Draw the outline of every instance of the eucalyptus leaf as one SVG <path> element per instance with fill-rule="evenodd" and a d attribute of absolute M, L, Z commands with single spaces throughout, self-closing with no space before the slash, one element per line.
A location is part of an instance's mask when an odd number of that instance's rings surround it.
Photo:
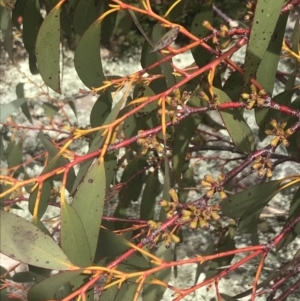
<path fill-rule="evenodd" d="M 11 213 L 5 211 L 1 211 L 1 229 L 0 252 L 13 259 L 29 264 L 47 269 L 60 270 L 67 270 L 73 268 L 73 265 L 54 240 L 32 224 L 23 218 Z"/>

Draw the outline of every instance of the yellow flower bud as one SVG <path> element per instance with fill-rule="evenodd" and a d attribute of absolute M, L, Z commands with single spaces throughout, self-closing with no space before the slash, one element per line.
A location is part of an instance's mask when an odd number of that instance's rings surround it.
<path fill-rule="evenodd" d="M 203 218 L 199 218 L 199 227 L 202 229 L 209 229 L 209 227 L 210 227 L 208 222 L 204 219 Z"/>
<path fill-rule="evenodd" d="M 170 233 L 171 238 L 173 242 L 177 244 L 178 243 L 180 242 L 180 238 L 174 234 L 172 233 Z"/>
<path fill-rule="evenodd" d="M 221 200 L 223 200 L 227 199 L 227 195 L 223 190 L 219 192 L 219 193 Z"/>
<path fill-rule="evenodd" d="M 197 229 L 198 225 L 198 219 L 196 218 L 194 218 L 189 225 L 189 227 L 192 231 L 193 230 Z"/>
<path fill-rule="evenodd" d="M 250 97 L 250 95 L 246 93 L 242 93 L 241 96 L 243 99 L 248 100 Z"/>
<path fill-rule="evenodd" d="M 215 189 L 213 189 L 209 190 L 206 194 L 207 198 L 211 198 L 214 194 L 215 193 Z"/>
<path fill-rule="evenodd" d="M 212 210 L 211 215 L 214 220 L 215 222 L 216 220 L 216 222 L 220 220 L 220 216 L 214 211 L 213 212 Z"/>
<path fill-rule="evenodd" d="M 260 169 L 258 172 L 258 177 L 262 178 L 266 173 L 266 170 L 264 169 Z"/>
<path fill-rule="evenodd" d="M 271 177 L 272 179 L 273 174 L 271 169 L 267 169 L 266 177 L 270 179 Z"/>
<path fill-rule="evenodd" d="M 207 173 L 204 177 L 204 180 L 210 183 L 214 183 L 214 180 L 212 176 L 208 174 Z"/>
<path fill-rule="evenodd" d="M 169 194 L 174 201 L 177 202 L 178 202 L 178 196 L 175 190 L 176 189 L 171 188 L 169 191 Z"/>

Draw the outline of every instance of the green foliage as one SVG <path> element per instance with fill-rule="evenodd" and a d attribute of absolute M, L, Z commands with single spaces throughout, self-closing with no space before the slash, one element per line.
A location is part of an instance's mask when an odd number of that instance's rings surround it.
<path fill-rule="evenodd" d="M 33 283 L 26 293 L 28 300 L 96 300 L 98 292 L 101 300 L 136 300 L 140 296 L 144 301 L 161 300 L 167 288 L 172 289 L 177 301 L 205 285 L 215 285 L 230 272 L 246 264 L 254 257 L 261 258 L 253 284 L 253 289 L 234 296 L 217 293 L 218 299 L 234 300 L 249 295 L 254 300 L 257 288 L 263 287 L 268 296 L 270 286 L 278 288 L 284 276 L 297 283 L 290 266 L 299 265 L 298 254 L 281 268 L 286 274 L 274 273 L 258 285 L 265 258 L 274 245 L 278 252 L 293 242 L 300 233 L 300 172 L 271 180 L 285 161 L 300 165 L 299 82 L 300 28 L 297 20 L 290 41 L 284 38 L 290 8 L 285 1 L 259 0 L 240 7 L 241 1 L 157 1 L 151 8 L 146 6 L 153 1 L 33 0 L 1 0 L 1 29 L 4 49 L 13 60 L 13 33 L 20 33 L 28 55 L 28 64 L 32 74 L 40 73 L 45 85 L 57 93 L 61 93 L 61 56 L 65 43 L 74 53 L 74 67 L 83 84 L 98 97 L 90 111 L 90 127 L 82 130 L 68 119 L 64 106 L 69 106 L 77 120 L 77 107 L 71 99 L 62 104 L 52 96 L 42 105 L 49 124 L 36 127 L 24 90 L 23 82 L 16 86 L 17 99 L 1 106 L 1 125 L 15 132 L 8 144 L 3 130 L 0 137 L 1 159 L 7 167 L 1 170 L 0 183 L 1 233 L 0 252 L 29 266 L 27 271 L 17 272 L 12 276 L 1 266 L 1 279 L 4 283 L 1 298 L 8 300 L 7 280 L 16 283 Z M 265 245 L 259 242 L 259 227 L 263 211 L 273 198 L 284 191 L 290 193 L 289 211 L 281 230 Z M 100 51 L 100 45 L 109 46 L 114 55 L 138 47 L 142 69 L 134 74 L 106 76 Z M 184 227 L 197 231 L 211 231 L 203 252 L 188 260 L 177 259 L 177 244 L 189 239 Z M 197 263 L 194 285 L 185 289 L 169 286 L 172 269 L 187 263 Z M 24 161 L 23 137 L 20 133 L 22 128 L 39 131 L 38 138 L 43 150 L 31 160 Z M 197 170 L 197 162 L 203 163 L 209 151 L 213 151 L 213 160 L 227 163 L 212 170 Z M 172 59 L 178 54 L 190 51 L 194 60 L 192 65 L 179 68 L 174 66 Z M 278 74 L 278 64 L 283 54 L 292 60 L 295 68 L 287 75 Z M 43 171 L 36 178 L 26 173 L 30 162 L 39 160 L 43 163 Z M 13 213 L 11 209 L 21 210 L 18 204 L 20 200 L 27 201 L 26 210 L 32 215 L 29 221 Z M 231 58 L 243 45 L 247 45 L 243 69 Z M 19 108 L 32 126 L 16 124 L 10 118 Z M 251 234 L 252 246 L 240 248 L 236 242 L 237 235 Z M 272 95 L 276 78 L 284 77 L 285 90 L 276 95 Z M 88 149 L 84 154 L 74 152 L 73 144 L 85 138 Z M 247 27 L 240 22 L 237 28 L 228 29 L 224 23 L 243 19 L 247 10 Z M 259 134 L 249 122 L 249 112 L 255 114 Z M 220 151 L 238 153 L 238 158 L 222 158 Z M 48 218 L 47 213 L 51 207 L 59 208 L 58 216 Z M 58 114 L 64 114 L 68 124 L 56 124 Z M 191 199 L 189 190 L 201 191 L 196 199 Z M 178 33 L 179 50 L 171 45 Z M 232 262 L 238 253 L 246 253 L 245 257 Z M 116 93 L 122 89 L 125 93 L 117 102 Z M 61 140 L 46 131 L 65 135 Z M 251 175 L 257 178 L 244 182 L 240 180 Z M 201 273 L 205 273 L 205 280 L 197 285 Z M 199 171 L 201 180 L 196 182 L 195 175 Z M 294 288 L 285 290 L 288 296 Z M 217 119 L 209 114 L 216 111 Z M 256 143 L 260 139 L 264 145 Z"/>

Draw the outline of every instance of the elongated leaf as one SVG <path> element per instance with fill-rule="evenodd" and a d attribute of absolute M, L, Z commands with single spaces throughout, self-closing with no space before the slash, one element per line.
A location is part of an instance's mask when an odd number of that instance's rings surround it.
<path fill-rule="evenodd" d="M 95 87 L 100 87 L 105 79 L 102 67 L 102 64 L 100 54 L 100 41 L 101 23 L 98 18 L 87 30 L 83 35 L 80 40 L 77 46 L 75 53 L 74 61 L 76 70 L 80 78 L 85 85 L 90 88 Z M 87 48 L 88 50 L 88 56 L 87 53 Z"/>
<path fill-rule="evenodd" d="M 2 123 L 13 113 L 24 104 L 27 100 L 26 98 L 19 98 L 21 99 L 17 99 L 5 104 L 1 105 L 0 106 L 0 122 Z"/>
<path fill-rule="evenodd" d="M 99 97 L 95 103 L 93 107 L 90 115 L 90 119 L 91 127 L 97 127 L 103 125 L 103 124 L 111 111 L 112 107 L 112 102 L 113 102 L 111 94 L 109 91 L 104 91 Z"/>
<path fill-rule="evenodd" d="M 161 50 L 171 45 L 176 39 L 179 33 L 180 29 L 180 27 L 178 26 L 176 26 L 163 35 L 160 39 L 155 45 L 155 46 L 151 52 L 151 53 L 154 52 Z"/>
<path fill-rule="evenodd" d="M 38 301 L 53 300 L 55 292 L 59 289 L 65 284 L 72 280 L 73 279 L 77 276 L 81 274 L 83 270 L 78 270 L 74 271 L 70 271 L 62 273 L 57 274 L 51 277 L 40 282 L 31 288 L 28 293 L 28 300 L 31 301 Z"/>
<path fill-rule="evenodd" d="M 1 211 L 1 229 L 0 252 L 13 259 L 29 264 L 47 269 L 62 270 L 70 269 L 73 265 L 54 240 L 32 224 L 26 220 L 12 213 Z"/>
<path fill-rule="evenodd" d="M 0 15 L 0 28 L 2 32 L 2 37 L 4 44 L 4 48 L 8 54 L 10 59 L 13 60 L 13 45 L 12 26 L 12 20 L 10 16 L 10 12 L 6 10 L 2 9 L 1 8 Z"/>
<path fill-rule="evenodd" d="M 43 103 L 42 106 L 45 112 L 45 115 L 50 118 L 52 118 L 57 114 L 60 109 L 60 108 L 50 103 Z"/>
<path fill-rule="evenodd" d="M 285 224 L 284 228 L 295 218 L 299 215 L 300 209 L 300 187 L 299 187 L 296 192 L 291 202 L 289 212 L 289 218 L 287 222 Z M 277 245 L 277 250 L 280 250 L 287 246 L 299 236 L 300 232 L 300 223 L 298 222 L 288 235 L 283 238 L 281 242 Z"/>
<path fill-rule="evenodd" d="M 257 228 L 257 219 L 263 209 L 272 198 L 277 194 L 282 182 L 280 181 L 270 181 L 265 183 L 254 186 L 251 188 L 236 194 L 221 202 L 222 213 L 226 216 L 234 218 L 240 218 L 239 226 L 239 230 L 242 232 L 250 233 Z"/>
<path fill-rule="evenodd" d="M 175 135 L 174 142 L 172 150 L 172 159 L 174 175 L 177 182 L 178 180 L 179 182 L 182 171 L 182 166 L 184 162 L 187 152 L 188 146 L 191 140 L 195 133 L 195 131 L 203 118 L 204 114 L 196 114 L 186 118 L 182 121 L 178 125 L 175 130 Z M 199 107 L 203 105 L 203 101 L 198 97 L 194 95 L 195 96 L 191 96 L 190 100 L 188 101 L 188 105 L 191 106 Z"/>
<path fill-rule="evenodd" d="M 167 288 L 162 286 L 156 285 L 147 284 L 143 286 L 143 291 L 142 295 L 143 301 L 161 300 L 164 293 L 166 289 Z M 162 259 L 167 262 L 173 261 L 172 260 L 172 252 L 171 248 L 167 249 L 164 245 L 163 242 L 155 252 L 155 256 L 156 256 Z M 169 268 L 158 272 L 153 275 L 155 278 L 160 280 L 168 284 L 171 276 L 171 269 Z M 152 277 L 147 278 L 150 280 L 151 278 Z M 151 266 L 154 267 L 153 263 Z"/>
<path fill-rule="evenodd" d="M 28 0 L 24 10 L 23 21 L 23 36 L 22 34 L 24 45 L 29 55 L 29 65 L 31 73 L 35 74 L 39 73 L 36 63 L 37 65 L 35 50 L 36 41 L 39 29 L 43 21 L 40 11 L 40 7 L 39 0 Z"/>
<path fill-rule="evenodd" d="M 34 216 L 34 220 L 41 218 L 45 212 L 48 206 L 48 202 L 50 194 L 50 192 L 53 187 L 53 179 L 61 180 L 62 175 L 57 175 L 51 177 L 44 181 L 42 187 L 36 187 L 32 192 L 29 199 L 29 211 L 33 214 Z M 47 173 L 61 166 L 64 166 L 70 162 L 61 156 L 57 157 L 58 150 L 56 148 L 50 141 L 45 138 L 42 132 L 40 132 L 39 137 L 44 145 L 49 154 L 50 160 L 48 164 L 44 169 L 42 173 L 43 174 Z M 73 187 L 73 182 L 75 178 L 75 173 L 73 168 L 69 170 L 67 180 L 66 187 L 70 192 L 72 185 Z M 41 189 L 40 200 L 37 200 L 38 192 L 39 189 Z M 37 216 L 33 213 L 37 210 Z M 35 208 L 37 205 L 39 207 L 36 209 Z"/>
<path fill-rule="evenodd" d="M 72 194 L 74 193 L 80 183 L 83 179 L 85 175 L 93 160 L 92 158 L 91 160 L 87 160 L 83 163 L 81 165 L 72 189 Z M 115 120 L 120 111 L 120 110 L 124 103 L 125 99 L 122 99 L 116 104 L 111 112 L 106 119 L 104 123 L 104 125 L 108 124 Z M 101 148 L 101 147 L 104 142 L 105 137 L 102 137 L 101 134 L 103 132 L 102 130 L 98 132 L 96 137 L 95 137 L 89 150 L 88 153 L 90 153 L 97 150 Z"/>
<path fill-rule="evenodd" d="M 252 132 L 250 128 L 246 122 L 242 114 L 239 110 L 234 109 L 232 110 L 228 109 L 226 110 L 218 111 L 223 121 L 232 140 L 237 147 L 244 153 L 249 154 L 254 148 L 254 137 Z M 228 102 L 232 101 L 231 100 L 228 95 L 221 90 L 217 89 L 218 88 L 213 88 L 214 93 L 218 95 L 220 103 Z"/>
<path fill-rule="evenodd" d="M 73 100 L 69 100 L 71 101 L 68 101 L 68 103 L 74 114 L 77 119 L 77 112 L 76 105 L 75 105 Z"/>
<path fill-rule="evenodd" d="M 110 300 L 119 301 L 132 301 L 139 285 L 133 281 L 137 280 L 137 277 L 133 277 L 130 282 L 122 284 L 121 288 L 118 289 L 117 285 L 103 292 L 101 296 L 101 301 L 112 301 Z M 139 253 L 133 255 L 125 260 L 119 265 L 117 269 L 122 272 L 131 273 L 139 271 L 143 271 L 151 267 L 148 261 L 144 256 Z M 152 274 L 149 278 L 153 279 Z M 152 300 L 158 300 L 157 298 Z"/>
<path fill-rule="evenodd" d="M 257 69 L 266 51 L 273 34 L 278 19 L 280 15 L 282 6 L 285 0 L 272 1 L 258 0 L 256 6 L 250 37 L 246 53 L 244 72 L 244 82 L 246 86 L 252 77 L 255 78 L 256 76 Z"/>
<path fill-rule="evenodd" d="M 74 14 L 73 21 L 74 28 L 76 32 L 79 36 L 82 36 L 83 34 L 88 28 L 95 20 L 97 15 L 96 14 L 96 9 L 95 4 L 93 0 L 80 0 L 77 6 Z"/>
<path fill-rule="evenodd" d="M 15 167 L 22 164 L 23 162 L 23 154 L 22 143 L 21 141 L 14 145 L 14 146 L 9 154 L 8 161 L 8 167 L 11 168 Z M 14 176 L 15 178 L 19 173 L 21 169 L 22 171 L 22 165 L 21 168 L 19 168 L 15 171 Z"/>
<path fill-rule="evenodd" d="M 61 94 L 60 81 L 60 68 L 59 64 L 60 60 L 60 45 L 59 47 L 61 30 L 60 25 L 60 16 L 61 6 L 64 1 L 60 1 L 51 11 L 47 16 L 41 26 L 36 41 L 35 52 L 37 60 L 38 66 L 41 76 L 46 84 L 48 86 L 56 92 Z"/>
<path fill-rule="evenodd" d="M 154 218 L 155 208 L 156 202 L 156 198 L 160 192 L 160 187 L 161 185 L 158 179 L 158 172 L 156 171 L 157 172 L 150 173 L 147 180 L 143 194 L 141 202 L 140 217 L 140 219 L 147 220 L 153 220 Z"/>
<path fill-rule="evenodd" d="M 71 261 L 74 264 L 81 267 L 86 267 L 92 265 L 92 258 L 87 237 L 88 233 L 86 233 L 81 220 L 79 216 L 75 210 L 65 201 L 61 206 L 61 245 L 62 249 Z"/>
<path fill-rule="evenodd" d="M 185 203 L 187 200 L 189 194 L 189 190 L 183 190 L 183 188 L 187 188 L 194 187 L 197 185 L 195 180 L 194 173 L 194 169 L 195 169 L 194 165 L 193 165 L 186 170 L 183 175 L 182 178 L 179 183 L 178 198 L 180 203 Z"/>
<path fill-rule="evenodd" d="M 46 139 L 42 132 L 39 133 L 39 138 L 40 138 L 45 148 L 48 153 L 48 162 L 49 162 L 54 159 L 56 161 L 54 167 L 52 167 L 53 169 L 61 166 L 65 166 L 70 163 L 69 160 L 62 156 L 59 156 L 57 159 L 56 157 L 59 152 L 59 150 L 50 140 Z M 70 192 L 71 190 L 76 177 L 75 172 L 73 167 L 69 169 L 67 178 L 66 183 L 66 189 Z M 63 177 L 63 175 L 61 174 L 59 175 L 54 176 L 54 180 L 58 181 L 62 181 Z"/>
<path fill-rule="evenodd" d="M 84 230 L 86 234 L 88 243 L 90 250 L 90 255 L 93 260 L 96 250 L 98 236 L 102 219 L 104 202 L 106 190 L 106 184 L 105 169 L 104 164 L 97 161 L 93 165 L 87 173 L 84 179 L 80 185 L 77 191 L 73 201 L 72 206 L 77 213 L 82 223 Z"/>
<path fill-rule="evenodd" d="M 263 56 L 259 66 L 257 70 L 256 77 L 257 81 L 262 85 L 269 95 L 272 95 L 274 87 L 276 74 L 281 53 L 282 43 L 284 37 L 288 15 L 289 14 L 282 14 L 279 18 L 272 36 L 267 49 Z M 266 119 L 269 109 L 264 108 L 260 109 L 256 109 L 255 112 L 256 121 L 263 133 L 264 127 L 264 123 Z"/>
<path fill-rule="evenodd" d="M 166 77 L 163 81 L 154 81 L 151 87 L 155 93 L 159 93 L 163 91 L 168 87 L 173 86 L 176 82 L 173 74 L 173 69 L 169 62 L 166 62 L 155 68 L 148 71 L 149 74 L 162 74 Z M 154 63 L 160 60 L 165 56 L 157 52 L 151 54 L 152 48 L 151 44 L 150 46 L 147 40 L 143 45 L 141 57 L 141 64 L 144 69 L 150 66 Z M 151 36 L 151 39 L 154 43 L 158 42 L 165 33 L 165 29 L 158 22 L 153 28 Z M 157 82 L 161 82 L 158 86 Z"/>
<path fill-rule="evenodd" d="M 128 245 L 126 240 L 120 236 L 106 229 L 101 229 L 99 236 L 96 254 L 94 262 L 98 262 L 102 259 L 108 257 L 111 259 L 116 257 L 120 255 L 126 251 L 130 248 Z"/>
<path fill-rule="evenodd" d="M 21 107 L 23 113 L 29 121 L 29 122 L 33 124 L 32 118 L 29 109 L 27 100 Z M 25 97 L 24 88 L 24 83 L 18 83 L 16 87 L 16 93 L 18 100 L 19 98 L 23 98 Z"/>
<path fill-rule="evenodd" d="M 120 191 L 119 196 L 120 202 L 126 209 L 129 205 L 132 200 L 133 202 L 137 201 L 140 195 L 142 187 L 144 180 L 143 178 L 145 173 L 146 172 L 142 170 L 147 166 L 147 160 L 143 157 L 139 158 L 138 157 L 129 162 L 125 169 L 121 178 L 121 182 L 127 184 Z M 138 174 L 135 178 L 134 176 Z"/>
<path fill-rule="evenodd" d="M 206 1 L 199 10 L 199 12 L 194 18 L 191 27 L 191 33 L 200 39 L 205 37 L 210 34 L 210 31 L 202 25 L 204 21 L 207 21 L 213 24 L 213 12 L 212 1 Z M 199 46 L 193 48 L 192 53 L 194 59 L 198 67 L 202 67 L 208 63 L 209 63 L 213 56 L 209 52 L 199 45 Z M 207 44 L 211 45 L 213 44 L 209 43 Z"/>

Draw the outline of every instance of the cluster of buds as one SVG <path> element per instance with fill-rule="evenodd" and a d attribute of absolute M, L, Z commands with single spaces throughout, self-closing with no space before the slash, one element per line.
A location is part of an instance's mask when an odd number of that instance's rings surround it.
<path fill-rule="evenodd" d="M 217 181 L 214 181 L 214 180 L 211 175 L 206 174 L 201 182 L 201 186 L 202 186 L 208 189 L 206 196 L 208 198 L 212 198 L 213 195 L 217 192 L 218 192 L 221 199 L 222 200 L 226 199 L 227 198 L 227 194 L 224 192 L 224 188 L 223 183 L 225 179 L 225 175 L 223 174 L 219 174 Z"/>
<path fill-rule="evenodd" d="M 248 22 L 249 21 L 253 18 L 255 9 L 256 7 L 257 1 L 248 1 L 246 5 L 247 11 L 247 13 L 244 18 L 244 21 Z"/>
<path fill-rule="evenodd" d="M 209 106 L 213 109 L 217 109 L 219 105 L 219 96 L 216 94 L 212 94 L 214 95 L 210 98 L 204 91 L 200 91 L 199 94 L 198 94 L 201 99 L 209 103 Z"/>
<path fill-rule="evenodd" d="M 168 231 L 164 231 L 155 237 L 153 241 L 156 245 L 160 239 L 163 241 L 166 248 L 169 248 L 172 242 L 173 242 L 176 244 L 180 242 L 180 238 L 177 236 L 172 232 Z M 150 230 L 153 231 L 158 230 L 162 223 L 160 222 L 156 222 L 151 220 L 147 223 L 148 225 Z"/>
<path fill-rule="evenodd" d="M 148 135 L 150 136 L 138 138 L 137 140 L 137 144 L 142 146 L 140 151 L 141 155 L 145 155 L 148 151 L 149 148 L 152 148 L 156 150 L 159 154 L 163 154 L 164 150 L 163 146 L 158 142 L 156 137 L 151 135 Z M 138 133 L 138 135 L 141 135 L 143 132 L 141 129 Z"/>
<path fill-rule="evenodd" d="M 247 100 L 246 107 L 247 109 L 251 110 L 255 105 L 258 107 L 263 107 L 265 103 L 265 97 L 267 96 L 267 92 L 263 89 L 259 91 L 257 91 L 257 88 L 252 84 L 250 85 L 251 93 L 252 94 L 245 93 L 241 94 L 241 97 L 245 100 Z"/>
<path fill-rule="evenodd" d="M 159 205 L 163 208 L 166 213 L 166 215 L 167 219 L 168 219 L 172 218 L 174 214 L 177 210 L 179 203 L 178 196 L 175 190 L 173 188 L 171 189 L 170 189 L 169 193 L 172 199 L 172 201 L 161 200 L 159 203 Z"/>
<path fill-rule="evenodd" d="M 174 89 L 166 99 L 166 102 L 172 107 L 170 108 L 177 109 L 177 106 L 182 104 L 181 98 L 181 94 L 179 88 L 175 88 L 177 89 Z"/>
<path fill-rule="evenodd" d="M 284 147 L 288 147 L 289 145 L 287 138 L 293 134 L 293 130 L 290 128 L 289 128 L 286 130 L 284 130 L 287 124 L 287 122 L 286 121 L 282 121 L 278 122 L 274 119 L 271 119 L 270 123 L 273 128 L 273 130 L 268 130 L 270 129 L 265 130 L 266 135 L 275 136 L 275 137 L 270 143 L 271 147 L 276 147 L 280 142 Z"/>
<path fill-rule="evenodd" d="M 169 115 L 169 117 L 171 120 L 173 125 L 179 124 L 178 123 L 178 114 L 177 110 L 167 110 L 166 108 L 165 112 L 168 117 Z M 159 115 L 162 115 L 162 109 L 159 109 L 158 112 Z"/>
<path fill-rule="evenodd" d="M 255 162 L 252 166 L 252 170 L 254 170 L 258 171 L 258 177 L 262 178 L 263 177 L 266 175 L 267 178 L 271 178 L 273 174 L 272 169 L 273 171 L 273 165 L 270 159 L 268 158 L 264 158 L 260 156 L 257 158 L 256 158 Z"/>
<path fill-rule="evenodd" d="M 182 214 L 181 221 L 185 223 L 189 223 L 189 227 L 192 231 L 198 228 L 205 229 L 209 229 L 210 226 L 209 221 L 214 220 L 212 221 L 219 222 L 220 218 L 220 217 L 218 213 L 220 210 L 220 206 L 218 205 L 207 207 L 205 210 L 198 208 L 191 204 L 192 205 L 189 205 L 187 209 L 182 210 Z"/>
<path fill-rule="evenodd" d="M 213 36 L 212 40 L 213 44 L 217 45 L 222 49 L 224 49 L 228 47 L 232 39 L 228 36 L 229 32 L 229 30 L 227 26 L 223 24 L 220 26 L 220 30 L 215 29 L 210 23 L 210 22 L 206 20 L 206 21 L 203 22 L 203 26 L 207 29 L 211 31 L 212 31 Z M 220 42 L 219 38 L 221 38 L 223 41 Z M 226 38 L 227 39 L 222 39 L 222 38 Z"/>

